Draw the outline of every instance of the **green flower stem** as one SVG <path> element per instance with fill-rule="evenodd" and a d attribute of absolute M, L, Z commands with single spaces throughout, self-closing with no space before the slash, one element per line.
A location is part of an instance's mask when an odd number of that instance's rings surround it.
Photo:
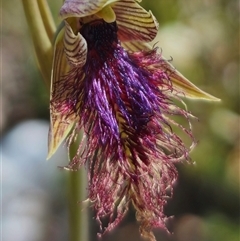
<path fill-rule="evenodd" d="M 69 171 L 68 174 L 68 196 L 69 204 L 68 202 L 69 208 L 69 225 L 70 237 L 69 241 L 88 241 L 88 215 L 87 208 L 81 207 L 82 204 L 78 202 L 86 199 L 86 192 L 84 188 L 85 186 L 86 188 L 86 174 L 84 169 L 82 169 L 75 172 L 73 171 Z"/>
<path fill-rule="evenodd" d="M 84 168 L 79 169 L 81 170 L 73 171 L 68 171 L 68 187 L 69 213 L 70 237 L 70 241 L 89 241 L 89 233 L 88 212 L 86 207 L 80 202 L 85 200 L 87 196 L 87 177 Z M 70 160 L 74 156 L 78 148 L 80 141 L 82 137 L 82 133 L 78 136 L 79 140 L 72 144 L 70 148 Z"/>
<path fill-rule="evenodd" d="M 47 34 L 50 41 L 52 42 L 54 38 L 56 30 L 56 26 L 50 10 L 46 0 L 37 0 L 39 7 L 39 8 L 42 18 L 45 28 Z"/>
<path fill-rule="evenodd" d="M 31 36 L 33 40 L 35 52 L 40 70 L 48 87 L 50 87 L 51 73 L 53 54 L 52 40 L 50 38 L 53 34 L 50 29 L 53 27 L 51 22 L 50 26 L 47 24 L 45 19 L 43 23 L 42 17 L 51 14 L 46 10 L 47 6 L 43 7 L 44 3 L 43 0 L 36 1 L 30 0 L 22 0 L 23 5 L 28 25 L 30 30 Z M 51 19 L 51 17 L 47 17 L 47 19 Z M 41 13 L 39 5 L 41 7 Z"/>

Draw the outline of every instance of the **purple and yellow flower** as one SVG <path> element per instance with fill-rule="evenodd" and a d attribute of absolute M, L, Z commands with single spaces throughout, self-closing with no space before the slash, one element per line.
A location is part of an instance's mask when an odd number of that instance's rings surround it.
<path fill-rule="evenodd" d="M 157 48 L 149 47 L 148 42 L 154 40 L 158 30 L 158 24 L 152 13 L 145 10 L 134 0 L 65 0 L 60 12 L 65 24 L 58 34 L 55 43 L 50 105 L 51 115 L 51 126 L 49 136 L 49 157 L 54 153 L 65 138 L 70 146 L 75 140 L 81 130 L 84 134 L 75 156 L 71 159 L 67 169 L 77 170 L 84 164 L 88 167 L 89 190 L 89 199 L 96 212 L 96 219 L 100 222 L 101 233 L 111 230 L 120 222 L 126 213 L 131 203 L 136 210 L 136 218 L 140 223 L 140 231 L 142 235 L 150 240 L 155 240 L 151 230 L 155 227 L 165 227 L 165 217 L 163 210 L 167 197 L 171 195 L 173 185 L 177 177 L 177 172 L 174 164 L 179 161 L 189 160 L 189 153 L 194 145 L 194 141 L 189 120 L 192 116 L 187 110 L 176 105 L 176 101 L 182 102 L 181 97 L 199 98 L 213 100 L 217 99 L 199 89 L 179 73 L 162 55 Z M 176 127 L 188 135 L 193 142 L 188 148 L 175 132 Z M 172 120 L 175 116 L 184 117 L 189 127 L 185 127 Z M 103 229 L 101 220 L 108 217 L 108 226 Z"/>

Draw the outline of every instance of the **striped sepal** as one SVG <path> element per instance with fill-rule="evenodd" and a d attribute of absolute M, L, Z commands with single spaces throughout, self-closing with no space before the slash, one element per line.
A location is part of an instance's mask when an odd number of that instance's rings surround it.
<path fill-rule="evenodd" d="M 68 61 L 71 65 L 81 67 L 86 63 L 87 53 L 87 45 L 86 41 L 80 33 L 77 33 L 77 35 L 74 34 L 72 29 L 70 25 L 69 25 L 67 21 L 65 21 L 65 26 L 64 45 L 65 51 Z"/>
<path fill-rule="evenodd" d="M 112 5 L 112 7 L 116 15 L 116 18 L 119 30 L 118 34 L 121 41 L 128 41 L 135 40 L 149 42 L 153 40 L 156 37 L 158 29 L 158 23 L 157 21 L 150 11 L 149 12 L 142 8 L 136 1 L 132 0 L 123 0 L 117 2 Z"/>
<path fill-rule="evenodd" d="M 64 46 L 63 41 L 65 28 L 63 27 L 59 33 L 56 39 L 54 47 L 54 54 L 52 74 L 51 81 L 50 114 L 50 124 L 48 144 L 48 153 L 47 160 L 55 153 L 58 148 L 70 131 L 74 123 L 73 119 L 68 118 L 60 113 L 57 113 L 51 103 L 53 93 L 57 94 L 63 91 L 59 89 L 58 83 L 61 77 L 66 75 L 69 70 L 69 67 L 64 50 Z M 61 97 L 64 98 L 64 96 Z"/>
<path fill-rule="evenodd" d="M 179 71 L 176 70 L 172 64 L 170 64 L 168 60 L 164 59 L 163 58 L 164 63 L 161 64 L 158 68 L 168 73 L 169 76 L 174 88 L 173 89 L 174 93 L 176 91 L 177 94 L 187 98 L 194 99 L 202 99 L 210 101 L 219 101 L 221 100 L 207 93 L 199 88 L 182 75 Z"/>
<path fill-rule="evenodd" d="M 127 42 L 121 42 L 122 47 L 129 51 L 135 52 L 136 51 L 150 51 L 152 48 L 153 47 L 149 44 L 145 42 L 135 41 L 131 41 Z"/>

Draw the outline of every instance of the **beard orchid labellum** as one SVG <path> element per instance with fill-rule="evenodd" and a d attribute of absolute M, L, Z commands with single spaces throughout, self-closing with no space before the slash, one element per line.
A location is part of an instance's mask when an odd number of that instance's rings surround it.
<path fill-rule="evenodd" d="M 175 162 L 189 159 L 189 153 L 194 145 L 194 139 L 191 132 L 190 123 L 188 129 L 177 123 L 170 117 L 175 116 L 182 116 L 189 124 L 190 112 L 175 105 L 176 100 L 181 102 L 181 97 L 198 98 L 213 100 L 217 99 L 199 89 L 179 73 L 161 54 L 157 48 L 153 48 L 147 43 L 155 39 L 158 29 L 158 24 L 152 13 L 145 10 L 134 0 L 66 0 L 61 9 L 60 14 L 64 21 L 64 25 L 60 30 L 55 41 L 54 58 L 52 74 L 50 109 L 51 113 L 51 124 L 49 136 L 49 157 L 52 156 L 63 140 L 67 139 L 69 146 L 76 140 L 76 136 L 82 129 L 84 134 L 75 156 L 71 159 L 67 169 L 76 170 L 84 164 L 88 166 L 89 192 L 89 200 L 92 204 L 96 212 L 96 217 L 100 224 L 101 233 L 111 230 L 120 222 L 126 213 L 130 202 L 136 210 L 136 217 L 140 224 L 140 231 L 142 235 L 150 240 L 155 240 L 151 229 L 155 227 L 165 227 L 165 217 L 163 213 L 163 208 L 166 201 L 166 197 L 172 193 L 172 187 L 178 175 L 174 166 Z M 189 136 L 193 144 L 187 147 L 178 135 L 173 131 L 177 127 Z M 109 221 L 107 227 L 102 228 L 102 220 L 107 216 Z"/>

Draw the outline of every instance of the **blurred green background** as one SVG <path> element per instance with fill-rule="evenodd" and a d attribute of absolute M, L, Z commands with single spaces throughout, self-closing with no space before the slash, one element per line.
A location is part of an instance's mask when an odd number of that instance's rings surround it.
<path fill-rule="evenodd" d="M 156 230 L 157 240 L 190 241 L 239 241 L 239 164 L 240 158 L 239 135 L 240 124 L 239 107 L 239 2 L 235 0 L 153 0 L 149 1 L 143 1 L 142 5 L 153 12 L 160 24 L 159 33 L 155 41 L 162 50 L 164 57 L 173 57 L 173 65 L 189 79 L 199 87 L 222 100 L 220 103 L 212 103 L 201 101 L 186 101 L 189 109 L 200 121 L 193 121 L 193 128 L 196 139 L 200 141 L 191 156 L 196 165 L 178 164 L 179 174 L 179 180 L 175 188 L 174 196 L 166 207 L 166 215 L 175 215 L 175 219 L 170 223 L 170 229 L 175 232 L 171 237 L 162 231 Z M 2 2 L 2 54 L 2 103 L 1 130 L 3 134 L 3 140 L 21 122 L 34 119 L 49 121 L 49 115 L 48 104 L 49 96 L 41 76 L 37 68 L 32 44 L 22 6 L 20 0 L 12 0 Z M 105 236 L 102 241 L 135 240 L 141 240 L 132 210 L 122 224 L 112 233 Z M 60 164 L 56 161 L 52 164 L 54 170 L 50 179 L 59 190 L 57 198 L 49 196 L 49 201 L 44 205 L 51 209 L 57 209 L 55 214 L 61 209 L 66 210 L 65 196 L 64 181 L 64 174 L 56 167 Z M 46 232 L 45 239 L 35 236 L 35 240 L 67 240 L 67 210 L 61 219 L 63 226 L 56 225 L 57 221 L 53 217 L 44 216 L 43 222 L 47 222 L 49 226 L 40 232 Z M 62 1 L 49 1 L 56 23 L 60 22 L 58 11 Z M 8 217 L 7 206 L 8 202 L 3 194 L 3 207 L 4 219 Z M 8 179 L 16 177 L 4 175 L 3 186 L 8 184 Z M 92 240 L 96 240 L 95 231 L 91 231 L 92 235 Z M 3 174 L 6 163 L 3 159 Z M 42 159 L 46 168 L 48 168 L 48 164 Z M 94 223 L 91 228 L 95 229 Z"/>

